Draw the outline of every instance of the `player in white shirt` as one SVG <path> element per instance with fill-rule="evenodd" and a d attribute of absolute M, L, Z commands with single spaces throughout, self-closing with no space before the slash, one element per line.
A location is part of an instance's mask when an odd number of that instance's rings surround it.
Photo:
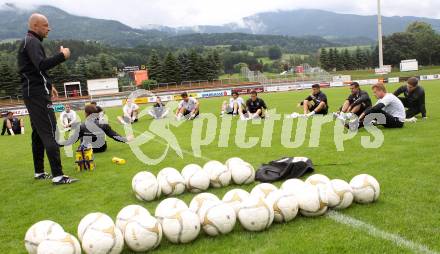
<path fill-rule="evenodd" d="M 180 102 L 176 111 L 176 117 L 178 121 L 179 121 L 185 118 L 189 120 L 192 120 L 196 118 L 199 114 L 200 104 L 197 99 L 187 96 L 189 95 L 185 92 L 184 91 L 181 95 L 182 99 Z"/>
<path fill-rule="evenodd" d="M 61 111 L 60 117 L 62 124 L 65 130 L 70 130 L 72 123 L 76 122 L 77 120 L 77 115 L 75 111 L 70 108 L 72 107 L 68 104 L 65 105 L 65 109 L 62 113 Z"/>
<path fill-rule="evenodd" d="M 222 117 L 225 113 L 227 114 L 231 114 L 234 116 L 238 115 L 242 116 L 246 107 L 245 103 L 242 97 L 241 98 L 237 92 L 232 92 L 232 97 L 229 99 L 229 103 L 226 101 L 223 102 L 221 111 L 221 115 Z"/>
<path fill-rule="evenodd" d="M 382 114 L 385 116 L 386 122 L 382 124 L 385 128 L 403 128 L 406 116 L 404 105 L 402 103 L 395 95 L 391 93 L 387 93 L 386 87 L 381 83 L 372 86 L 373 92 L 378 99 L 377 103 L 372 107 L 368 109 L 360 116 L 359 120 L 365 124 L 363 125 L 372 124 L 364 122 L 364 118 L 368 115 L 374 113 L 378 114 Z"/>
<path fill-rule="evenodd" d="M 127 99 L 126 103 L 123 108 L 123 117 L 119 116 L 118 119 L 121 123 L 125 125 L 125 124 L 137 122 L 138 120 L 138 118 L 139 106 L 130 99 Z"/>

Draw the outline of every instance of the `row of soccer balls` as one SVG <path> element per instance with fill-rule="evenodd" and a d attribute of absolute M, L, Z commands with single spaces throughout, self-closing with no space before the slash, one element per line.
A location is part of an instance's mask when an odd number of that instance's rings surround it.
<path fill-rule="evenodd" d="M 157 178 L 151 173 L 146 171 L 140 172 L 133 177 L 132 182 L 132 188 L 137 198 L 144 201 L 151 201 L 160 197 L 162 193 L 167 196 L 173 196 L 181 194 L 186 190 L 193 193 L 199 193 L 205 191 L 211 186 L 217 188 L 228 186 L 232 180 L 237 185 L 249 184 L 255 180 L 255 172 L 253 166 L 239 158 L 234 157 L 227 160 L 224 164 L 218 161 L 209 161 L 202 167 L 195 164 L 190 164 L 184 167 L 181 173 L 176 169 L 168 167 L 163 169 L 158 173 Z"/>
<path fill-rule="evenodd" d="M 78 228 L 78 238 L 82 243 L 83 250 L 88 254 L 106 253 L 113 254 L 121 253 L 125 244 L 132 250 L 136 252 L 144 252 L 155 248 L 160 244 L 163 234 L 171 243 L 187 243 L 197 239 L 201 229 L 208 235 L 215 236 L 229 233 L 234 229 L 237 219 L 244 228 L 249 231 L 262 231 L 270 227 L 273 221 L 280 223 L 292 221 L 299 213 L 307 217 L 324 215 L 328 208 L 343 209 L 351 205 L 353 200 L 359 203 L 367 203 L 374 202 L 379 197 L 380 189 L 379 184 L 375 178 L 365 174 L 354 177 L 349 184 L 345 181 L 336 179 L 330 181 L 326 176 L 317 174 L 310 177 L 304 182 L 297 179 L 289 180 L 283 183 L 280 189 L 271 184 L 263 183 L 254 187 L 250 193 L 241 189 L 235 189 L 226 193 L 222 200 L 210 193 L 202 193 L 195 196 L 188 206 L 185 202 L 176 198 L 168 198 L 159 203 L 153 217 L 145 207 L 137 205 L 131 205 L 124 208 L 119 212 L 116 218 L 116 223 L 108 216 L 102 213 L 90 213 L 80 221 Z M 64 254 L 76 254 L 81 253 L 81 247 L 79 241 L 73 236 L 65 232 L 61 226 L 52 221 L 42 221 L 32 226 L 25 235 L 25 246 L 30 254 L 47 254 L 51 253 Z"/>

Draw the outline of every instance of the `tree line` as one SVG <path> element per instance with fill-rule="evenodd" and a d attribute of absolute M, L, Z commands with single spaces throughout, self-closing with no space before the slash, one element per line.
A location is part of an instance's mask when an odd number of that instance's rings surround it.
<path fill-rule="evenodd" d="M 401 61 L 409 59 L 417 59 L 420 65 L 440 65 L 440 34 L 435 31 L 430 24 L 423 22 L 414 22 L 408 25 L 407 29 L 403 32 L 396 33 L 383 37 L 383 44 L 384 64 L 399 67 Z M 378 66 L 378 46 L 373 49 L 362 49 L 358 47 L 355 52 L 351 52 L 347 49 L 339 50 L 336 48 L 331 49 L 321 48 L 319 57 L 320 64 L 323 69 L 330 71 L 352 70 L 373 68 Z"/>
<path fill-rule="evenodd" d="M 353 52 L 346 48 L 342 50 L 336 48 L 332 48 L 328 49 L 324 48 L 321 49 L 319 58 L 321 66 L 324 70 L 331 71 L 356 70 L 373 68 L 375 65 L 376 54 L 373 54 L 372 49 L 362 49 L 358 46 L 354 52 Z"/>
<path fill-rule="evenodd" d="M 149 78 L 158 82 L 159 83 L 169 83 L 173 82 L 180 83 L 186 81 L 208 80 L 211 81 L 218 78 L 222 70 L 222 63 L 219 55 L 217 51 L 209 52 L 204 55 L 199 53 L 195 50 L 190 50 L 192 51 L 175 54 L 168 52 L 165 57 L 160 58 L 156 51 L 152 51 L 151 55 L 148 62 L 148 70 Z"/>

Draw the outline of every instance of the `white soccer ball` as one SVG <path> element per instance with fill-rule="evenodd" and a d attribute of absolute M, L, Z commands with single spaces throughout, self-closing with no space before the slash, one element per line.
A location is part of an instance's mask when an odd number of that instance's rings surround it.
<path fill-rule="evenodd" d="M 156 208 L 155 212 L 155 216 L 160 219 L 161 218 L 168 216 L 170 214 L 174 214 L 176 209 L 177 210 L 188 209 L 188 207 L 185 202 L 179 199 L 175 198 L 167 198 L 160 202 Z"/>
<path fill-rule="evenodd" d="M 241 224 L 246 230 L 251 231 L 262 231 L 270 227 L 274 219 L 274 212 L 273 208 L 264 198 L 260 197 L 251 196 L 243 202 L 241 207 L 238 212 L 238 218 Z"/>
<path fill-rule="evenodd" d="M 380 186 L 378 182 L 373 176 L 366 174 L 360 174 L 362 175 L 355 176 L 350 182 L 350 186 L 351 186 L 353 190 L 354 198 L 355 202 L 363 204 L 375 202 L 379 197 L 380 193 Z"/>
<path fill-rule="evenodd" d="M 220 201 L 219 199 L 216 195 L 209 193 L 203 193 L 196 195 L 191 201 L 189 206 L 190 210 L 191 210 L 197 214 L 199 210 L 202 206 L 207 200 L 214 201 Z"/>
<path fill-rule="evenodd" d="M 198 193 L 204 191 L 208 189 L 210 184 L 210 179 L 208 173 L 204 170 L 198 165 L 194 164 L 190 164 L 186 166 L 185 166 L 182 171 L 182 175 L 184 179 L 187 190 L 193 193 Z"/>
<path fill-rule="evenodd" d="M 241 164 L 246 162 L 242 159 L 238 157 L 231 157 L 233 158 L 229 158 L 225 163 L 226 166 L 231 170 L 233 165 L 237 164 Z"/>
<path fill-rule="evenodd" d="M 305 181 L 305 183 L 308 183 L 314 185 L 322 184 L 325 185 L 329 183 L 330 181 L 330 180 L 327 176 L 320 174 L 316 174 L 309 176 Z"/>
<path fill-rule="evenodd" d="M 232 179 L 234 183 L 240 185 L 245 184 L 249 184 L 255 181 L 255 171 L 252 165 L 248 163 L 244 162 L 242 163 L 231 163 L 229 169 L 231 171 Z"/>
<path fill-rule="evenodd" d="M 158 174 L 157 178 L 163 194 L 166 195 L 177 195 L 182 194 L 185 190 L 185 182 L 183 177 L 182 176 L 176 169 L 167 167 L 161 170 Z"/>
<path fill-rule="evenodd" d="M 281 190 L 277 190 L 269 194 L 269 195 L 266 199 L 268 203 L 272 204 L 274 212 L 274 221 L 280 223 L 284 222 L 288 222 L 292 220 L 297 216 L 299 208 L 297 199 L 295 195 L 287 193 Z"/>
<path fill-rule="evenodd" d="M 170 214 L 162 219 L 161 222 L 163 233 L 168 240 L 173 243 L 186 243 L 190 242 L 194 240 L 198 237 L 200 230 L 200 220 L 197 214 L 189 209 L 177 210 L 175 208 L 174 213 Z"/>
<path fill-rule="evenodd" d="M 350 185 L 346 182 L 342 180 L 336 179 L 329 181 L 331 182 L 327 184 L 327 189 L 328 205 L 330 208 L 339 209 L 344 209 L 348 207 L 352 204 L 353 200 L 353 191 Z"/>
<path fill-rule="evenodd" d="M 145 252 L 155 248 L 160 244 L 162 237 L 162 227 L 158 220 L 150 215 L 142 214 L 133 218 L 128 222 L 126 226 L 126 230 L 124 236 L 125 242 L 130 249 L 136 252 Z"/>
<path fill-rule="evenodd" d="M 203 170 L 205 170 L 208 174 L 210 178 L 210 185 L 215 188 L 217 188 L 224 187 L 229 185 L 231 180 L 231 171 L 223 164 L 217 161 L 209 161 L 203 166 Z"/>
<path fill-rule="evenodd" d="M 99 229 L 92 226 L 85 233 L 83 237 L 82 243 L 82 247 L 84 251 L 88 254 L 104 254 L 102 253 L 111 254 L 118 254 L 122 252 L 124 247 L 124 238 L 122 233 L 117 227 L 113 226 L 103 229 Z"/>
<path fill-rule="evenodd" d="M 229 205 L 233 208 L 236 213 L 238 213 L 239 210 L 243 201 L 247 199 L 250 195 L 247 191 L 240 189 L 235 189 L 228 191 L 223 197 L 222 201 Z"/>
<path fill-rule="evenodd" d="M 63 233 L 64 229 L 57 223 L 49 220 L 45 220 L 38 222 L 31 226 L 27 231 L 25 235 L 25 247 L 29 254 L 37 254 L 37 249 L 40 243 L 48 238 L 52 234 L 56 234 Z"/>
<path fill-rule="evenodd" d="M 161 193 L 161 189 L 158 182 L 156 178 L 152 173 L 145 171 L 137 173 L 133 178 L 132 181 L 132 189 L 136 196 L 136 198 L 142 201 L 150 201 L 155 200 L 155 199 L 160 197 Z"/>
<path fill-rule="evenodd" d="M 121 231 L 124 235 L 126 225 L 131 219 L 137 216 L 142 215 L 150 215 L 149 211 L 143 207 L 138 205 L 129 205 L 120 210 L 121 211 L 117 214 L 116 221 L 116 225 Z"/>
<path fill-rule="evenodd" d="M 263 198 L 267 198 L 270 193 L 279 189 L 274 185 L 269 183 L 262 183 L 255 186 L 250 193 L 251 196 L 261 197 Z"/>
<path fill-rule="evenodd" d="M 81 246 L 79 242 L 75 237 L 68 233 L 64 232 L 58 232 L 51 235 L 45 240 L 40 243 L 37 250 L 37 254 L 81 254 Z"/>
<path fill-rule="evenodd" d="M 325 186 L 320 184 L 316 186 L 309 184 L 305 184 L 302 192 L 297 196 L 301 214 L 307 217 L 312 217 L 324 215 L 328 208 L 328 200 Z"/>
<path fill-rule="evenodd" d="M 299 195 L 302 191 L 305 184 L 302 180 L 298 179 L 289 179 L 282 184 L 280 189 L 287 193 L 295 195 Z"/>
<path fill-rule="evenodd" d="M 235 211 L 232 207 L 227 204 L 220 201 L 206 201 L 202 206 L 199 211 L 198 215 L 199 215 L 201 225 L 205 233 L 211 236 L 215 236 L 223 234 L 227 234 L 231 232 L 235 226 L 236 220 L 236 215 Z"/>
<path fill-rule="evenodd" d="M 103 213 L 97 212 L 95 213 L 91 213 L 82 218 L 78 226 L 78 238 L 82 243 L 83 241 L 83 235 L 92 227 L 98 230 L 105 230 L 115 226 L 115 225 L 112 219 L 107 215 Z"/>

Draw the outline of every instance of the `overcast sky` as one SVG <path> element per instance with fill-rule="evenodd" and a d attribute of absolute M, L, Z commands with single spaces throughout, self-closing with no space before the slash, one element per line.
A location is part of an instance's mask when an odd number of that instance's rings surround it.
<path fill-rule="evenodd" d="M 117 0 L 110 1 L 98 0 L 18 0 L 6 1 L 0 0 L 1 5 L 7 2 L 26 7 L 43 4 L 53 5 L 73 14 L 97 18 L 114 19 L 134 27 L 140 27 L 152 24 L 172 26 L 217 25 L 239 21 L 244 17 L 261 12 L 281 10 L 304 9 L 320 9 L 345 13 L 368 15 L 376 13 L 377 5 L 377 0 L 127 0 L 123 1 Z M 440 18 L 440 0 L 382 0 L 383 14 L 387 16 L 418 16 Z"/>

